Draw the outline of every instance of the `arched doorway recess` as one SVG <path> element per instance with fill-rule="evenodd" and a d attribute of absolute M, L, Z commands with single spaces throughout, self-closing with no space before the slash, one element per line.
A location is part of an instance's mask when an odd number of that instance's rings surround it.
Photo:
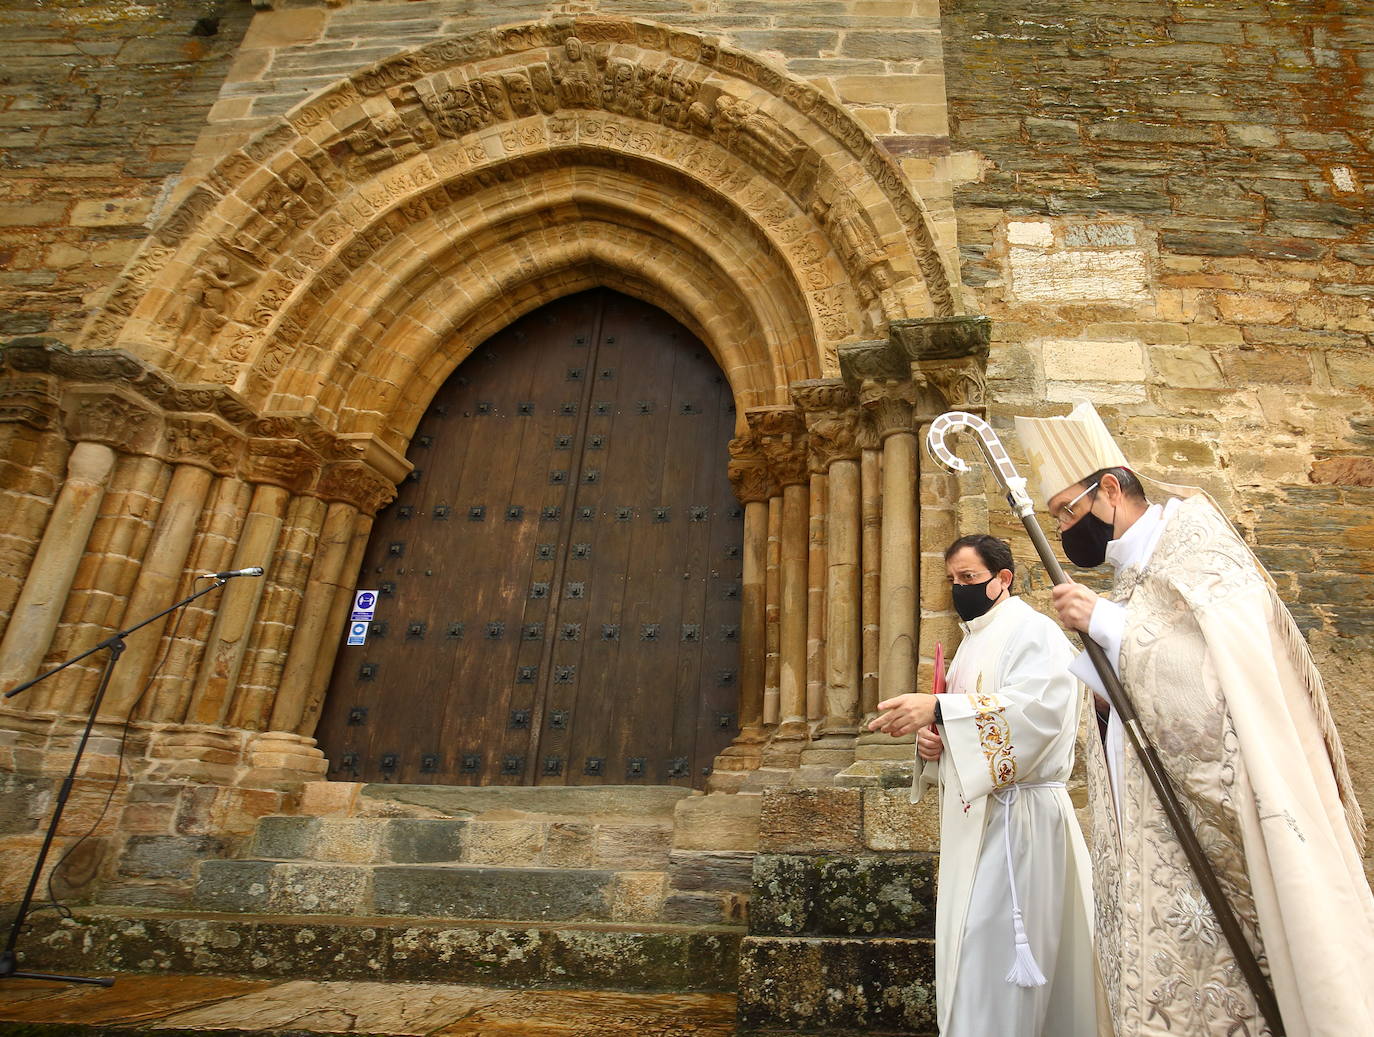
<path fill-rule="evenodd" d="M 317 735 L 338 779 L 441 784 L 698 784 L 737 731 L 742 508 L 733 497 L 723 461 L 735 425 L 731 392 L 702 344 L 669 315 L 638 301 L 603 288 L 549 303 L 486 341 L 461 364 L 428 407 L 410 447 L 411 475 L 376 521 L 358 585 L 381 591 L 371 643 L 340 652 Z"/>

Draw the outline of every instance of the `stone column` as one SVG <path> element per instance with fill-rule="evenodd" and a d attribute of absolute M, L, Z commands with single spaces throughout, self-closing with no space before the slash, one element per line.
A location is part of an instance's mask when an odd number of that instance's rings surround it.
<path fill-rule="evenodd" d="M 755 440 L 749 435 L 731 440 L 729 474 L 734 492 L 744 506 L 741 598 L 739 732 L 733 743 L 717 756 L 708 788 L 712 791 L 735 791 L 746 772 L 759 768 L 762 746 L 767 738 L 764 721 L 767 644 L 767 571 L 769 498 L 777 491 Z"/>
<path fill-rule="evenodd" d="M 166 723 L 179 723 L 186 719 L 195 683 L 193 678 L 200 668 L 204 647 L 223 602 L 221 589 L 203 597 L 172 616 L 167 635 L 171 640 L 164 660 L 154 676 L 150 693 L 133 709 L 136 718 Z M 220 571 L 232 568 L 231 564 L 252 496 L 252 488 L 236 476 L 226 476 L 212 481 L 189 555 L 189 564 L 172 596 L 174 600 L 189 595 L 195 587 L 194 573 Z"/>
<path fill-rule="evenodd" d="M 335 464 L 325 470 L 319 493 L 333 501 L 328 504 L 290 645 L 268 726 L 274 732 L 314 733 L 300 731 L 310 693 L 316 657 L 329 643 L 336 647 L 343 631 L 332 625 L 334 601 L 345 591 L 351 596 L 357 568 L 346 568 L 360 511 L 372 515 L 395 495 L 394 485 L 361 464 Z"/>
<path fill-rule="evenodd" d="M 61 486 L 60 473 L 65 470 L 71 446 L 60 432 L 58 400 L 47 377 L 12 373 L 0 381 L 0 395 L 5 403 L 0 409 L 0 520 L 0 634 L 11 616 Z"/>
<path fill-rule="evenodd" d="M 85 385 L 66 390 L 61 405 L 68 437 L 76 443 L 68 459 L 66 480 L 52 511 L 0 647 L 0 685 L 18 684 L 36 675 L 52 644 L 77 576 L 77 572 L 114 471 L 118 449 L 134 453 L 145 452 L 156 440 L 159 430 L 156 416 L 132 394 L 115 386 Z M 71 698 L 76 681 L 56 685 L 57 678 L 30 692 L 24 706 L 30 710 L 59 708 Z"/>
<path fill-rule="evenodd" d="M 859 458 L 865 427 L 853 393 L 838 378 L 794 384 L 793 396 L 805 410 L 812 465 L 827 471 L 827 504 L 824 617 L 825 645 L 824 692 L 820 723 L 815 732 L 817 743 L 829 749 L 851 749 L 858 729 L 861 670 L 861 494 Z"/>
<path fill-rule="evenodd" d="M 761 446 L 774 477 L 782 487 L 780 554 L 779 706 L 779 725 L 772 743 L 796 743 L 797 753 L 807 735 L 805 695 L 807 623 L 807 572 L 808 554 L 807 531 L 808 488 L 804 424 L 798 411 L 791 407 L 753 408 L 745 415 Z"/>
<path fill-rule="evenodd" d="M 208 416 L 167 418 L 166 429 L 168 460 L 175 465 L 154 531 L 143 557 L 138 576 L 124 613 L 125 622 L 138 622 L 170 606 L 177 598 L 191 546 L 217 471 L 230 471 L 238 460 L 243 442 L 223 422 Z M 129 637 L 128 646 L 107 694 L 102 713 L 112 718 L 127 718 L 139 698 L 155 664 L 164 633 L 171 630 L 178 617 L 171 615 Z M 152 717 L 172 721 L 181 717 Z"/>
<path fill-rule="evenodd" d="M 766 727 L 772 728 L 779 722 L 780 676 L 781 554 L 782 522 L 782 498 L 779 486 L 774 488 L 779 492 L 771 494 L 767 503 L 767 546 L 765 564 L 765 674 L 763 719 Z"/>
<path fill-rule="evenodd" d="M 0 686 L 11 687 L 35 676 L 50 645 L 115 464 L 115 451 L 105 444 L 87 441 L 77 443 L 68 459 L 67 474 L 0 646 Z M 15 703 L 36 711 L 40 689 L 32 690 L 26 703 L 22 698 Z"/>
<path fill-rule="evenodd" d="M 808 541 L 806 683 L 806 717 L 809 722 L 819 721 L 824 715 L 826 642 L 825 621 L 827 533 L 829 503 L 827 480 L 824 463 L 813 460 L 810 473 L 808 506 L 809 510 Z"/>
<path fill-rule="evenodd" d="M 875 448 L 865 448 L 860 454 L 861 533 L 861 618 L 862 624 L 860 717 L 862 722 L 876 714 L 876 705 L 879 700 L 878 684 L 881 533 L 881 451 Z"/>
<path fill-rule="evenodd" d="M 326 630 L 342 631 L 350 615 L 358 577 L 374 521 L 371 514 L 359 514 L 354 518 L 351 538 L 343 563 L 340 582 L 335 592 L 326 623 Z M 295 730 L 299 734 L 313 737 L 324 702 L 337 654 L 341 646 L 341 637 L 326 640 L 318 647 L 310 675 L 302 718 Z"/>
<path fill-rule="evenodd" d="M 287 440 L 256 439 L 249 442 L 244 478 L 254 486 L 252 499 L 229 569 L 260 565 L 271 575 L 277 562 L 276 549 L 292 496 L 306 483 L 313 481 L 319 459 L 303 444 Z M 231 581 L 225 588 L 205 648 L 186 719 L 192 724 L 223 725 L 230 709 L 267 580 L 263 578 L 244 578 Z"/>
<path fill-rule="evenodd" d="M 882 519 L 879 670 L 879 701 L 913 690 L 915 669 L 916 599 L 916 553 L 919 535 L 916 506 L 916 441 L 912 426 L 913 402 L 910 383 L 882 382 L 866 386 L 861 399 L 882 442 Z"/>

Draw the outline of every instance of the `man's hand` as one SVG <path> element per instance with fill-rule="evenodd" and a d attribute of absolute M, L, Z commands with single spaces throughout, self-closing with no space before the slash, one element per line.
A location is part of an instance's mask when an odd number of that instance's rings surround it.
<path fill-rule="evenodd" d="M 868 730 L 882 732 L 898 738 L 933 723 L 936 698 L 933 694 L 921 693 L 907 693 L 878 703 L 879 715 L 868 724 Z"/>
<path fill-rule="evenodd" d="M 1055 585 L 1052 590 L 1053 604 L 1057 611 L 1062 625 L 1069 629 L 1084 633 L 1088 633 L 1091 616 L 1099 595 L 1085 586 L 1075 583 Z"/>
<path fill-rule="evenodd" d="M 917 737 L 917 751 L 920 758 L 926 761 L 937 761 L 943 753 L 943 743 L 937 728 L 928 725 L 920 730 Z"/>

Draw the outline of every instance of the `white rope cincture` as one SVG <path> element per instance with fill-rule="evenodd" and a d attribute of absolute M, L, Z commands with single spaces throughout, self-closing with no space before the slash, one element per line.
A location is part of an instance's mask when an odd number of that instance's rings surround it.
<path fill-rule="evenodd" d="M 1009 982 L 1021 987 L 1031 988 L 1045 985 L 1047 980 L 1035 959 L 1027 937 L 1017 894 L 1012 848 L 1012 805 L 1018 799 L 1020 788 L 1065 788 L 1065 782 L 1050 782 L 1015 784 L 993 791 L 993 797 L 1007 809 L 1004 824 L 1004 841 L 1012 908 L 1012 918 L 1014 934 L 1014 956 L 1013 963 L 1005 978 Z"/>

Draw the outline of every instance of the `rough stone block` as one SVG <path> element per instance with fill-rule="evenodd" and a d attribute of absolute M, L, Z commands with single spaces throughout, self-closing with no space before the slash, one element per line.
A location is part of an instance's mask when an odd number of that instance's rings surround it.
<path fill-rule="evenodd" d="M 139 878 L 190 878 L 197 863 L 221 856 L 226 848 L 223 840 L 210 836 L 136 835 L 129 838 L 119 862 L 118 871 L 121 875 Z"/>
<path fill-rule="evenodd" d="M 1121 303 L 1146 301 L 1149 297 L 1150 276 L 1143 252 L 1134 250 L 1044 252 L 1037 249 L 1014 247 L 1008 250 L 1013 294 L 1022 301 L 1068 302 L 1094 300 L 1110 300 Z"/>
<path fill-rule="evenodd" d="M 669 873 L 672 886 L 675 890 L 692 891 L 700 890 L 714 891 L 748 892 L 752 884 L 752 852 L 728 851 L 696 851 L 674 850 L 670 857 Z"/>
<path fill-rule="evenodd" d="M 763 792 L 763 805 L 759 825 L 759 849 L 776 852 L 800 852 L 818 850 L 852 851 L 862 849 L 862 800 L 859 790 L 843 788 L 801 789 L 772 788 Z"/>
<path fill-rule="evenodd" d="M 758 846 L 762 796 L 739 794 L 713 794 L 681 800 L 676 809 L 673 847 L 678 850 L 725 850 L 752 851 Z"/>
<path fill-rule="evenodd" d="M 596 832 L 595 847 L 597 865 L 604 868 L 630 867 L 638 869 L 659 868 L 666 866 L 674 835 L 672 824 L 652 825 L 599 825 Z"/>
<path fill-rule="evenodd" d="M 271 862 L 214 860 L 205 862 L 199 867 L 195 888 L 195 903 L 203 910 L 233 912 L 265 912 L 268 905 L 273 871 L 279 866 Z"/>
<path fill-rule="evenodd" d="M 257 826 L 251 848 L 252 855 L 263 858 L 285 860 L 307 857 L 315 836 L 320 826 L 320 818 L 280 816 L 262 818 Z"/>
<path fill-rule="evenodd" d="M 286 913 L 367 914 L 370 904 L 372 868 L 314 863 L 288 863 L 279 865 L 273 870 L 268 904 L 269 910 Z"/>
<path fill-rule="evenodd" d="M 409 819 L 399 818 L 387 821 L 382 844 L 382 857 L 394 863 L 434 863 L 448 861 L 459 861 L 462 857 L 466 822 L 446 819 Z"/>
<path fill-rule="evenodd" d="M 50 814 L 53 807 L 53 783 L 52 779 L 27 777 L 9 772 L 0 776 L 0 835 L 18 834 L 36 831 Z"/>
<path fill-rule="evenodd" d="M 1140 382 L 1145 376 L 1144 345 L 1138 341 L 1091 341 L 1054 339 L 1042 342 L 1042 350 L 1045 375 L 1048 380 L 1086 382 Z"/>
<path fill-rule="evenodd" d="M 605 893 L 613 872 L 577 869 L 468 867 L 382 866 L 374 871 L 374 906 L 379 914 L 480 919 L 583 920 L 605 919 L 608 915 Z"/>
<path fill-rule="evenodd" d="M 750 932 L 756 935 L 905 936 L 933 936 L 935 856 L 928 854 L 846 854 L 842 855 L 758 854 L 753 865 L 753 890 L 750 903 Z"/>
<path fill-rule="evenodd" d="M 865 844 L 868 849 L 879 851 L 939 851 L 939 818 L 938 795 L 932 790 L 918 803 L 910 802 L 910 789 L 906 788 L 867 788 L 863 790 L 863 819 Z"/>
<path fill-rule="evenodd" d="M 484 821 L 467 822 L 462 851 L 462 860 L 469 864 L 515 866 L 534 864 L 540 857 L 544 849 L 546 825 L 537 822 L 515 821 L 488 822 Z"/>
<path fill-rule="evenodd" d="M 658 919 L 662 916 L 663 907 L 669 891 L 668 876 L 662 872 L 640 872 L 620 871 L 613 874 L 605 894 L 609 917 L 615 921 L 646 921 Z"/>
<path fill-rule="evenodd" d="M 740 949 L 738 1018 L 743 1034 L 769 1028 L 826 1032 L 889 1032 L 933 1037 L 936 1032 L 933 940 L 876 939 L 799 939 L 748 936 Z"/>

